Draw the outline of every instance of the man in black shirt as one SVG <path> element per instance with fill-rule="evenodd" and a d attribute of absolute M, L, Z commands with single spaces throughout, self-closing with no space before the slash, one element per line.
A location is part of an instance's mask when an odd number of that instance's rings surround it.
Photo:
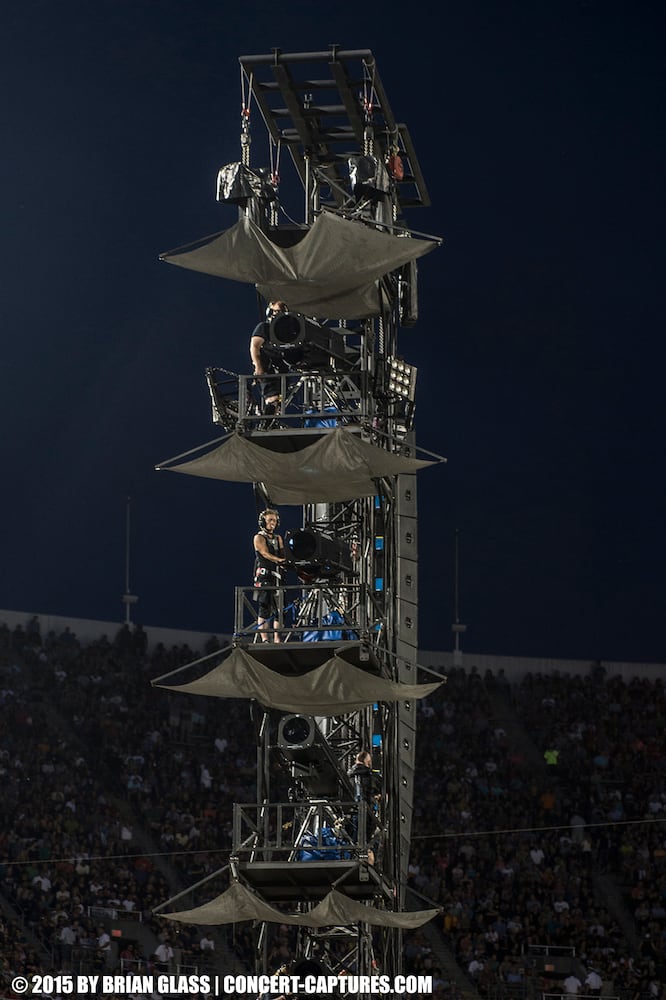
<path fill-rule="evenodd" d="M 256 377 L 274 373 L 274 367 L 264 350 L 267 337 L 267 326 L 273 318 L 281 313 L 286 313 L 288 309 L 285 302 L 277 300 L 269 303 L 266 313 L 266 320 L 257 324 L 251 336 L 250 343 L 250 355 Z M 263 399 L 263 413 L 272 415 L 276 412 L 279 399 L 280 382 L 278 378 L 260 380 Z"/>

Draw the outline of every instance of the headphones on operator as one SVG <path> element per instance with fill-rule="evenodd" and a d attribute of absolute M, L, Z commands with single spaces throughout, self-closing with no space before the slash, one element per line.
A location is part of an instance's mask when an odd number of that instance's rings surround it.
<path fill-rule="evenodd" d="M 278 511 L 272 508 L 267 508 L 260 512 L 258 516 L 258 524 L 260 529 L 266 530 L 266 517 L 269 513 L 275 515 L 277 519 L 276 528 L 279 527 L 280 521 L 280 517 Z"/>
<path fill-rule="evenodd" d="M 267 320 L 270 320 L 276 316 L 280 314 L 284 314 L 288 311 L 286 303 L 280 300 L 272 300 L 282 308 L 272 309 L 270 303 L 268 305 L 266 309 L 265 315 Z"/>

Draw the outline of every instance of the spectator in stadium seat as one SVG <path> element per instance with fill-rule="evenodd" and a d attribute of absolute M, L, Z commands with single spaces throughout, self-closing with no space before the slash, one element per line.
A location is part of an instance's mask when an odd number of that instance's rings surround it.
<path fill-rule="evenodd" d="M 593 968 L 590 968 L 584 982 L 589 996 L 596 997 L 600 996 L 603 983 L 602 979 L 598 972 Z"/>
<path fill-rule="evenodd" d="M 582 986 L 580 979 L 573 973 L 569 973 L 571 974 L 565 978 L 563 982 L 563 986 L 566 993 L 570 996 L 577 996 Z"/>
<path fill-rule="evenodd" d="M 169 966 L 174 958 L 174 951 L 168 939 L 160 943 L 155 950 L 154 957 L 162 971 L 168 971 Z"/>

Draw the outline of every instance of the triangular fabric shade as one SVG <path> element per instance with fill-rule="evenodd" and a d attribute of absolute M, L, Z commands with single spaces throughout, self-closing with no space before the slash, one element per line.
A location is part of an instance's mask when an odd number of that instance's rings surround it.
<path fill-rule="evenodd" d="M 232 883 L 229 889 L 209 902 L 193 909 L 171 913 L 160 912 L 160 917 L 185 923 L 215 926 L 222 924 L 240 922 L 247 920 L 258 920 L 270 922 L 288 922 L 282 914 L 249 890 L 240 883 Z"/>
<path fill-rule="evenodd" d="M 378 677 L 354 666 L 335 655 L 313 670 L 301 676 L 285 676 L 267 668 L 244 649 L 238 647 L 226 659 L 201 678 L 183 685 L 164 685 L 153 682 L 157 686 L 178 692 L 222 698 L 254 698 L 263 705 L 288 712 L 305 712 L 312 715 L 329 716 L 355 711 L 379 701 L 385 702 L 423 698 L 435 691 L 443 682 L 414 685 L 403 684 Z"/>
<path fill-rule="evenodd" d="M 245 216 L 227 231 L 192 249 L 163 253 L 160 258 L 179 266 L 220 277 L 256 284 L 261 294 L 268 300 L 285 299 L 291 310 L 314 316 L 356 319 L 378 314 L 380 310 L 378 279 L 406 263 L 423 255 L 439 245 L 436 240 L 411 238 L 382 232 L 359 221 L 345 219 L 323 211 L 309 229 L 289 233 L 293 245 L 281 247 Z"/>
<path fill-rule="evenodd" d="M 411 473 L 435 463 L 395 454 L 361 439 L 359 435 L 344 428 L 337 428 L 297 451 L 287 452 L 272 451 L 239 434 L 232 434 L 214 449 L 196 458 L 175 465 L 163 464 L 157 468 L 213 479 L 238 482 L 264 482 L 273 503 L 299 505 L 311 502 L 339 502 L 376 494 L 375 479 Z"/>
<path fill-rule="evenodd" d="M 355 901 L 334 889 L 307 914 L 292 914 L 283 912 L 271 906 L 240 883 L 233 883 L 227 891 L 204 905 L 188 910 L 171 913 L 160 913 L 161 917 L 183 923 L 212 926 L 249 920 L 255 920 L 308 927 L 345 926 L 362 921 L 373 926 L 398 927 L 406 929 L 420 927 L 439 914 L 439 909 L 411 912 L 398 912 L 383 910 Z"/>

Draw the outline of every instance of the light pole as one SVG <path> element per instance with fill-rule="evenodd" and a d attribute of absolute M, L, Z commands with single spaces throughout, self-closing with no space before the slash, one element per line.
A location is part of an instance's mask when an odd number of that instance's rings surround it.
<path fill-rule="evenodd" d="M 130 592 L 130 539 L 131 517 L 131 497 L 126 497 L 126 519 L 125 542 L 125 591 L 122 597 L 122 602 L 125 606 L 125 624 L 129 626 L 131 623 L 131 606 L 137 603 L 139 598 Z"/>

